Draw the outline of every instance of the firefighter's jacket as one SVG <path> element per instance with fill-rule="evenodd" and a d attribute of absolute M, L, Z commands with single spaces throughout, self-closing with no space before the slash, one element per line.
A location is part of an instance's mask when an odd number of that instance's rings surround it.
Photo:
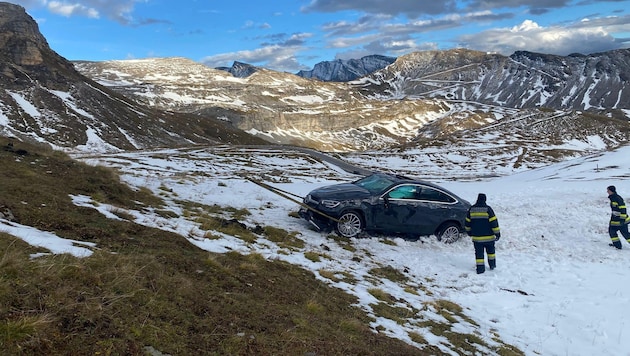
<path fill-rule="evenodd" d="M 468 210 L 465 222 L 465 229 L 468 235 L 472 237 L 473 242 L 487 242 L 496 241 L 500 236 L 500 230 L 497 218 L 492 208 L 484 202 L 477 202 Z"/>
<path fill-rule="evenodd" d="M 614 193 L 609 195 L 611 211 L 612 211 L 610 221 L 610 226 L 619 226 L 630 223 L 630 218 L 627 214 L 626 205 L 622 197 L 617 194 L 618 193 Z"/>

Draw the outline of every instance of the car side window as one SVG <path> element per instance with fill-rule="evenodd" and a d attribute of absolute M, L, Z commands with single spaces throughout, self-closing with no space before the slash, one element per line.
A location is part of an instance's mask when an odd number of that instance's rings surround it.
<path fill-rule="evenodd" d="M 393 189 L 388 193 L 388 197 L 392 199 L 417 199 L 420 192 L 420 187 L 412 185 L 402 185 Z"/>
<path fill-rule="evenodd" d="M 451 196 L 445 193 L 430 187 L 422 187 L 422 190 L 419 199 L 429 201 L 436 202 L 449 203 L 453 203 L 457 201 Z"/>

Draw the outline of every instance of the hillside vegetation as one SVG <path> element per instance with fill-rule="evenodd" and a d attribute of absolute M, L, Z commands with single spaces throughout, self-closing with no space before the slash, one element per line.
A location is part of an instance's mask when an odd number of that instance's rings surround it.
<path fill-rule="evenodd" d="M 53 232 L 62 237 L 83 241 L 95 242 L 98 247 L 92 256 L 80 259 L 69 255 L 52 255 L 3 232 L 0 222 L 0 347 L 3 354 L 126 355 L 159 354 L 183 355 L 200 354 L 327 354 L 357 354 L 365 355 L 442 353 L 429 345 L 421 351 L 401 341 L 373 332 L 369 327 L 369 317 L 357 307 L 355 298 L 318 281 L 312 273 L 283 262 L 266 260 L 258 255 L 215 254 L 200 250 L 178 235 L 126 221 L 108 219 L 93 209 L 75 206 L 68 195 L 89 195 L 99 202 L 136 209 L 153 208 L 171 215 L 160 199 L 146 191 L 135 191 L 121 183 L 113 170 L 85 165 L 71 159 L 62 153 L 21 143 L 9 148 L 7 139 L 0 139 L 0 204 L 11 210 L 17 223 Z"/>

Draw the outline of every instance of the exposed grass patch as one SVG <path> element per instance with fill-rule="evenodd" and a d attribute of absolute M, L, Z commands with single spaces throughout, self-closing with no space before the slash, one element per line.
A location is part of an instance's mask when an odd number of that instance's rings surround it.
<path fill-rule="evenodd" d="M 133 215 L 125 210 L 123 209 L 117 208 L 113 207 L 115 208 L 110 209 L 110 212 L 115 215 L 122 219 L 130 221 L 134 221 L 135 219 L 134 215 Z"/>
<path fill-rule="evenodd" d="M 160 209 L 154 209 L 154 213 L 159 216 L 166 219 L 175 218 L 179 217 L 180 216 L 176 213 L 170 210 Z"/>
<path fill-rule="evenodd" d="M 394 240 L 385 238 L 382 238 L 378 240 L 380 242 L 387 245 L 397 246 L 397 245 Z"/>
<path fill-rule="evenodd" d="M 339 236 L 335 234 L 331 234 L 327 235 L 327 240 L 332 240 L 334 241 L 345 250 L 352 252 L 356 252 L 356 248 L 352 245 L 351 240 Z"/>
<path fill-rule="evenodd" d="M 405 283 L 408 281 L 408 277 L 403 274 L 394 268 L 390 266 L 385 266 L 387 267 L 374 268 L 369 271 L 370 275 L 374 277 L 389 279 L 391 281 L 401 283 Z"/>
<path fill-rule="evenodd" d="M 321 276 L 335 282 L 339 282 L 341 279 L 337 277 L 335 272 L 331 271 L 323 270 L 319 270 L 318 272 L 320 276 Z"/>
<path fill-rule="evenodd" d="M 416 287 L 409 286 L 405 286 L 404 289 L 405 292 L 410 294 L 419 295 L 421 295 L 418 292 Z"/>
<path fill-rule="evenodd" d="M 281 247 L 290 248 L 304 248 L 305 244 L 303 240 L 296 237 L 300 233 L 294 232 L 289 232 L 283 229 L 275 227 L 269 226 L 265 226 L 263 229 L 263 233 L 267 239 L 276 243 Z"/>
<path fill-rule="evenodd" d="M 409 336 L 412 341 L 421 344 L 427 344 L 427 340 L 420 334 L 415 332 L 411 332 L 407 334 L 409 335 Z"/>
<path fill-rule="evenodd" d="M 349 273 L 350 272 L 342 271 L 335 272 L 333 271 L 323 270 L 319 270 L 318 273 L 323 277 L 335 282 L 344 282 L 350 284 L 354 284 L 357 282 L 356 278 Z"/>
<path fill-rule="evenodd" d="M 228 220 L 223 218 L 206 215 L 197 217 L 195 221 L 200 224 L 200 229 L 210 231 L 215 231 L 236 237 L 248 243 L 253 243 L 258 240 L 259 236 L 249 229 L 243 224 L 234 219 L 232 220 Z"/>
<path fill-rule="evenodd" d="M 321 260 L 321 254 L 316 252 L 310 251 L 308 251 L 304 253 L 305 258 L 306 258 L 311 261 L 316 262 L 320 262 Z"/>
<path fill-rule="evenodd" d="M 182 207 L 186 212 L 186 216 L 216 216 L 228 219 L 240 220 L 252 214 L 249 210 L 244 208 L 239 209 L 226 206 L 221 206 L 216 204 L 208 205 L 190 201 L 182 200 L 175 200 L 175 203 Z"/>
<path fill-rule="evenodd" d="M 211 240 L 217 240 L 222 238 L 222 236 L 217 235 L 213 233 L 210 231 L 206 231 L 203 236 L 205 238 Z"/>
<path fill-rule="evenodd" d="M 393 306 L 384 302 L 380 302 L 376 304 L 371 304 L 371 306 L 375 315 L 392 320 L 401 325 L 407 323 L 408 319 L 414 316 L 417 312 L 412 309 L 400 306 Z"/>
<path fill-rule="evenodd" d="M 370 294 L 380 301 L 389 302 L 395 301 L 395 298 L 390 294 L 380 289 L 371 288 L 373 289 L 368 289 L 368 293 Z"/>
<path fill-rule="evenodd" d="M 463 313 L 463 309 L 457 304 L 446 300 L 440 299 L 429 303 L 434 307 L 438 313 L 453 322 L 457 322 L 457 320 L 452 316 L 456 316 L 469 323 L 476 326 L 479 326 L 475 321 L 468 317 Z"/>
<path fill-rule="evenodd" d="M 478 329 L 479 325 L 463 313 L 463 309 L 455 303 L 445 300 L 436 300 L 431 302 L 425 303 L 425 307 L 431 307 L 440 315 L 445 318 L 448 322 L 440 322 L 433 320 L 428 320 L 417 323 L 419 327 L 426 328 L 432 333 L 436 335 L 445 337 L 454 348 L 461 351 L 464 354 L 473 354 L 477 352 L 481 349 L 488 349 L 493 350 L 499 355 L 524 355 L 521 351 L 511 345 L 505 344 L 497 338 L 493 338 L 500 345 L 497 347 L 490 345 L 486 342 L 476 333 L 463 333 L 453 331 L 453 325 L 460 323 L 466 323 Z"/>
<path fill-rule="evenodd" d="M 513 345 L 503 344 L 502 342 L 501 346 L 493 348 L 497 355 L 506 356 L 521 356 L 526 355 L 520 350 Z"/>

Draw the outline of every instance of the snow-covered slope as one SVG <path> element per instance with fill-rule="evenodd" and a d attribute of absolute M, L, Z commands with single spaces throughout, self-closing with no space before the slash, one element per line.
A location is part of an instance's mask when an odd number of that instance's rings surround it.
<path fill-rule="evenodd" d="M 607 227 L 610 211 L 605 189 L 610 184 L 616 185 L 620 194 L 630 201 L 630 147 L 626 146 L 611 152 L 605 152 L 519 173 L 505 169 L 500 177 L 482 178 L 483 170 L 458 168 L 433 174 L 433 180 L 473 202 L 479 192 L 484 192 L 498 216 L 502 234 L 497 246 L 498 269 L 476 276 L 472 243 L 466 238 L 452 244 L 442 244 L 430 236 L 414 242 L 386 236 L 343 241 L 312 231 L 307 223 L 292 216 L 299 205 L 264 189 L 242 177 L 255 177 L 282 190 L 304 196 L 309 190 L 328 184 L 348 181 L 358 178 L 333 165 L 315 160 L 300 153 L 274 150 L 223 148 L 154 151 L 80 157 L 84 161 L 118 168 L 129 185 L 150 188 L 170 202 L 169 210 L 178 212 L 179 218 L 165 218 L 143 211 L 130 211 L 136 222 L 179 233 L 200 248 L 215 252 L 257 253 L 269 259 L 284 260 L 310 270 L 323 281 L 358 297 L 360 306 L 374 317 L 373 328 L 421 348 L 426 344 L 437 345 L 445 354 L 502 354 L 497 350 L 513 345 L 528 355 L 624 355 L 630 347 L 630 334 L 625 324 L 630 312 L 625 306 L 630 302 L 630 275 L 625 269 L 630 263 L 630 243 L 621 252 L 610 247 Z M 250 227 L 270 225 L 294 232 L 307 244 L 301 249 L 282 247 L 262 236 L 254 243 L 216 232 L 199 230 L 199 224 L 186 218 L 184 201 L 246 209 L 252 214 L 241 221 Z M 390 295 L 391 306 L 407 311 L 402 322 L 389 319 L 378 312 L 377 306 L 381 301 L 373 295 L 377 289 Z M 75 197 L 75 203 L 98 209 L 108 216 L 114 208 L 91 201 L 88 197 Z M 448 337 L 450 332 L 470 335 L 468 351 L 456 347 Z M 382 268 L 392 269 L 405 278 L 394 281 L 373 272 Z M 388 169 L 397 170 L 404 157 L 383 160 Z M 444 301 L 453 302 L 462 307 L 461 312 L 445 312 Z M 37 236 L 37 232 L 24 228 L 24 239 Z M 476 174 L 475 180 L 456 180 L 452 178 Z M 308 259 L 305 254 L 321 256 L 319 260 Z M 21 235 L 19 228 L 10 233 Z M 403 170 L 414 170 L 406 165 Z"/>

